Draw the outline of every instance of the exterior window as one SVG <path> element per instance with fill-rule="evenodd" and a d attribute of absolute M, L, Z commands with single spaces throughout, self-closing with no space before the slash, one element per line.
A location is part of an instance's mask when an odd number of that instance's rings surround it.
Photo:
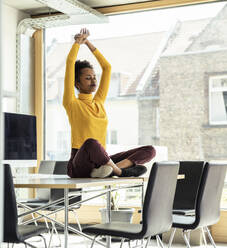
<path fill-rule="evenodd" d="M 143 12 L 109 16 L 109 24 L 97 24 L 86 25 L 91 34 L 91 41 L 110 63 L 112 67 L 111 80 L 105 106 L 108 119 L 108 130 L 106 142 L 106 152 L 111 155 L 140 146 L 147 145 L 155 146 L 156 156 L 148 165 L 148 175 L 153 161 L 174 160 L 189 160 L 193 157 L 197 160 L 208 161 L 218 159 L 227 160 L 226 132 L 227 126 L 227 75 L 222 74 L 227 65 L 226 59 L 227 51 L 227 29 L 222 29 L 227 21 L 227 2 L 203 4 L 210 11 L 204 11 L 201 17 L 201 6 L 199 5 Z M 70 158 L 71 144 L 70 135 L 71 129 L 67 115 L 62 103 L 64 87 L 65 64 L 68 53 L 74 41 L 73 37 L 83 26 L 77 25 L 46 29 L 46 63 L 45 128 L 45 159 L 60 160 L 66 160 Z M 77 59 L 90 61 L 93 66 L 99 83 L 102 71 L 100 65 L 87 47 L 82 45 L 79 51 Z M 138 188 L 127 192 L 120 200 L 121 204 L 138 206 L 141 202 Z M 209 116 L 209 124 L 214 125 L 219 125 L 218 128 L 208 128 L 204 123 L 204 116 Z M 195 107 L 199 101 L 204 102 L 209 102 L 208 108 Z M 204 85 L 208 86 L 208 94 L 204 95 Z M 210 75 L 208 84 L 205 75 Z M 146 25 L 148 21 L 156 25 Z"/>
<path fill-rule="evenodd" d="M 223 76 L 210 77 L 209 87 L 210 113 L 210 124 L 215 124 L 219 125 L 223 124 L 227 124 L 227 75 Z"/>
<path fill-rule="evenodd" d="M 117 130 L 108 130 L 107 133 L 107 144 L 118 144 L 117 134 Z"/>
<path fill-rule="evenodd" d="M 157 107 L 156 110 L 156 137 L 159 138 L 160 138 L 160 122 L 159 124 L 160 120 L 160 114 L 159 107 Z"/>
<path fill-rule="evenodd" d="M 115 130 L 111 130 L 111 144 L 117 144 L 118 143 L 117 140 L 117 131 Z"/>

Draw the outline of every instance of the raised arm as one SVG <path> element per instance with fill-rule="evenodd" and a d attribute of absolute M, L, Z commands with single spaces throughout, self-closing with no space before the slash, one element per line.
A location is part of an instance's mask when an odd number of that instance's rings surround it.
<path fill-rule="evenodd" d="M 94 46 L 90 41 L 86 40 L 85 43 L 90 50 L 94 55 L 102 68 L 102 73 L 100 82 L 99 87 L 94 97 L 94 99 L 96 99 L 104 102 L 106 98 L 108 91 L 110 82 L 111 74 L 111 66 L 109 63 L 99 51 Z"/>
<path fill-rule="evenodd" d="M 80 44 L 77 40 L 73 45 L 67 57 L 65 75 L 64 86 L 63 105 L 66 109 L 75 98 L 74 81 L 75 83 L 75 68 L 74 70 L 75 63 L 77 56 L 79 50 Z"/>
<path fill-rule="evenodd" d="M 75 98 L 75 92 L 74 88 L 75 78 L 75 64 L 76 60 L 80 45 L 85 43 L 86 40 L 89 34 L 90 33 L 83 32 L 83 28 L 80 33 L 75 35 L 74 38 L 75 42 L 70 51 L 67 58 L 66 65 L 65 78 L 64 85 L 64 89 L 63 104 L 66 109 Z"/>

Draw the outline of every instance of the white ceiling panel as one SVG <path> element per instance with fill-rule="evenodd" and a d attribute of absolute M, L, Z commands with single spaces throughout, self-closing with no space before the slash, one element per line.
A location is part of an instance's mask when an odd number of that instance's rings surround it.
<path fill-rule="evenodd" d="M 73 0 L 72 1 L 68 0 L 3 0 L 3 3 L 20 10 L 25 12 L 33 16 L 41 14 L 47 14 L 55 12 L 61 12 L 65 14 L 72 15 L 78 15 L 78 14 L 90 12 L 96 15 L 99 15 L 99 12 L 98 12 L 89 7 L 91 6 L 85 4 L 81 1 Z"/>
<path fill-rule="evenodd" d="M 28 14 L 33 15 L 41 14 L 46 13 L 56 12 L 56 10 L 50 8 L 46 6 L 46 5 L 39 2 L 35 0 L 17 0 L 19 1 L 13 0 L 3 0 L 3 3 L 7 5 L 17 9 L 23 11 Z"/>
<path fill-rule="evenodd" d="M 45 5 L 42 4 L 37 1 L 33 0 L 3 0 L 3 3 L 20 10 L 24 10 L 37 8 L 41 8 L 45 6 Z"/>

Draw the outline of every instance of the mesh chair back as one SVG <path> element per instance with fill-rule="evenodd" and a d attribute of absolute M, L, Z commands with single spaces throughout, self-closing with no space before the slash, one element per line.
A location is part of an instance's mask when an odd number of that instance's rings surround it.
<path fill-rule="evenodd" d="M 199 188 L 197 204 L 196 209 L 196 221 L 195 225 L 202 227 L 207 226 L 214 224 L 219 220 L 220 214 L 220 204 L 223 187 L 226 174 L 227 162 L 221 162 L 210 162 L 205 164 L 204 171 L 202 176 L 200 188 Z"/>
<path fill-rule="evenodd" d="M 68 161 L 57 161 L 56 160 L 54 169 L 53 174 L 60 175 L 67 175 L 67 169 Z M 51 189 L 51 201 L 54 201 L 64 197 L 64 190 L 62 189 Z M 81 196 L 79 196 L 69 201 L 69 205 L 70 204 L 77 202 L 81 200 Z M 69 190 L 70 192 L 77 191 L 79 190 L 77 189 Z"/>
<path fill-rule="evenodd" d="M 3 241 L 6 242 L 17 242 L 18 240 L 18 231 L 17 233 L 18 219 L 17 206 L 15 193 L 11 170 L 10 165 L 6 164 L 4 166 L 4 228 Z"/>
<path fill-rule="evenodd" d="M 55 166 L 55 161 L 41 161 L 40 163 L 39 172 L 37 173 L 42 174 L 53 174 L 53 173 Z M 49 200 L 50 198 L 50 189 L 43 189 L 40 188 L 36 189 L 36 198 L 42 200 Z"/>
<path fill-rule="evenodd" d="M 154 235 L 168 231 L 171 227 L 172 223 L 172 210 L 174 197 L 176 186 L 177 178 L 179 167 L 179 162 L 156 162 L 152 167 L 149 178 L 143 206 L 143 217 L 142 236 L 146 237 Z"/>
<path fill-rule="evenodd" d="M 186 175 L 185 176 L 184 180 L 178 180 L 177 182 L 176 191 L 174 199 L 173 209 L 195 209 L 195 205 L 199 187 L 202 175 L 203 169 L 205 163 L 202 161 L 180 161 L 179 175 L 180 174 Z"/>

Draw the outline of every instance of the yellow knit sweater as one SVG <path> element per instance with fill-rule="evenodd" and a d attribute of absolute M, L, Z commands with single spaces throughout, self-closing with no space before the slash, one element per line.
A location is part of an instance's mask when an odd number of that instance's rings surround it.
<path fill-rule="evenodd" d="M 64 89 L 63 104 L 66 110 L 71 127 L 71 138 L 72 148 L 76 148 L 79 149 L 86 139 L 93 138 L 99 141 L 106 148 L 106 138 L 107 126 L 108 122 L 107 117 L 104 106 L 104 102 L 106 98 L 109 86 L 111 74 L 111 66 L 108 62 L 97 49 L 93 53 L 98 61 L 102 69 L 102 74 L 98 90 L 94 96 L 94 98 L 92 94 L 78 94 L 78 98 L 76 98 L 75 93 L 74 85 L 75 79 L 75 72 L 74 67 L 78 52 L 80 47 L 78 43 L 74 43 L 68 55 L 66 63 L 66 69 L 65 76 Z"/>

